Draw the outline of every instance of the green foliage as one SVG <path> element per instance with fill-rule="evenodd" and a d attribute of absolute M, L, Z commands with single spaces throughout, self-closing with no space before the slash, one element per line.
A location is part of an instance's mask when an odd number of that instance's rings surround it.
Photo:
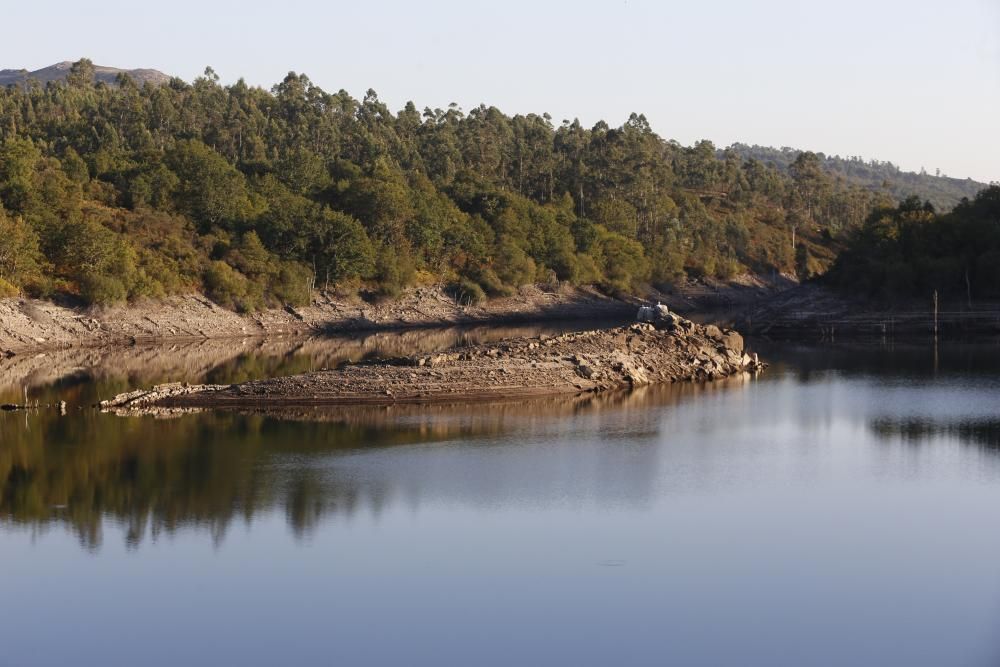
<path fill-rule="evenodd" d="M 205 273 L 204 280 L 207 293 L 212 299 L 221 305 L 243 312 L 256 310 L 263 306 L 262 296 L 258 294 L 251 282 L 241 273 L 223 261 L 215 261 L 210 264 Z"/>
<path fill-rule="evenodd" d="M 317 263 L 317 273 L 323 279 L 325 288 L 332 283 L 355 280 L 369 277 L 374 269 L 375 252 L 368 236 L 360 222 L 345 213 L 325 209 L 322 214 L 321 222 L 316 232 L 314 257 Z"/>
<path fill-rule="evenodd" d="M 144 169 L 129 181 L 128 198 L 133 209 L 148 208 L 167 210 L 171 207 L 172 198 L 180 185 L 180 180 L 176 174 L 161 163 L 157 163 Z"/>
<path fill-rule="evenodd" d="M 0 147 L 0 197 L 6 207 L 10 210 L 18 212 L 24 211 L 31 204 L 35 189 L 35 170 L 42 157 L 41 152 L 30 139 L 11 136 L 6 139 Z"/>
<path fill-rule="evenodd" d="M 638 288 L 651 276 L 649 264 L 639 243 L 614 232 L 600 230 L 596 244 L 595 261 L 603 276 L 605 285 L 611 290 L 628 293 Z"/>
<path fill-rule="evenodd" d="M 496 258 L 493 263 L 496 274 L 503 283 L 516 287 L 533 282 L 538 272 L 538 268 L 534 260 L 509 237 L 503 236 L 497 246 L 496 251 Z"/>
<path fill-rule="evenodd" d="M 471 298 L 510 294 L 521 285 L 538 281 L 598 284 L 613 292 L 695 276 L 729 277 L 744 271 L 797 273 L 804 277 L 824 272 L 839 246 L 877 210 L 885 210 L 888 190 L 841 171 L 861 167 L 810 153 L 784 152 L 758 156 L 740 145 L 719 152 L 708 140 L 687 148 L 657 136 L 640 113 L 617 128 L 601 122 L 588 130 L 576 121 L 554 125 L 548 115 L 507 116 L 493 107 L 418 110 L 412 103 L 393 114 L 372 90 L 361 100 L 320 90 L 306 76 L 292 73 L 270 91 L 238 83 L 224 87 L 210 69 L 190 86 L 176 79 L 168 86 L 95 85 L 91 62 L 77 62 L 66 83 L 0 89 L 0 203 L 7 212 L 0 220 L 0 278 L 17 291 L 64 291 L 96 304 L 201 290 L 226 306 L 250 311 L 270 305 L 308 303 L 311 288 L 344 285 L 390 296 L 428 275 L 457 286 Z M 871 284 L 925 282 L 954 274 L 956 259 L 931 255 L 912 276 L 905 268 L 868 267 Z M 991 255 L 963 248 L 959 264 L 979 283 L 991 282 Z M 872 242 L 891 244 L 876 227 L 864 226 Z"/>
<path fill-rule="evenodd" d="M 591 213 L 595 222 L 602 225 L 608 230 L 629 238 L 634 238 L 638 232 L 638 213 L 634 206 L 622 199 L 605 198 L 598 201 Z"/>
<path fill-rule="evenodd" d="M 180 140 L 166 156 L 167 163 L 177 177 L 176 186 L 172 188 L 175 207 L 201 224 L 205 230 L 215 226 L 232 227 L 244 219 L 249 212 L 250 202 L 244 176 L 220 154 L 198 140 Z"/>
<path fill-rule="evenodd" d="M 21 288 L 37 285 L 42 279 L 42 257 L 39 247 L 37 236 L 33 229 L 19 217 L 11 217 L 0 207 L 0 278 L 6 286 L 3 291 L 7 297 L 18 293 Z"/>
<path fill-rule="evenodd" d="M 492 297 L 513 295 L 515 291 L 511 285 L 505 284 L 492 268 L 484 268 L 479 271 L 474 273 L 474 282 L 481 287 L 485 294 Z"/>
<path fill-rule="evenodd" d="M 410 284 L 414 278 L 415 270 L 412 260 L 405 248 L 400 249 L 393 245 L 386 244 L 379 247 L 376 254 L 375 269 L 375 276 L 379 284 L 378 294 L 383 297 L 394 297 L 399 295 L 404 287 Z"/>
<path fill-rule="evenodd" d="M 79 278 L 80 295 L 88 304 L 111 305 L 123 302 L 128 298 L 128 291 L 122 280 L 116 276 L 106 275 L 88 271 L 81 274 Z"/>
<path fill-rule="evenodd" d="M 3 278 L 0 278 L 0 298 L 15 297 L 19 295 L 20 291 L 17 287 Z"/>
<path fill-rule="evenodd" d="M 1000 186 L 995 185 L 981 191 L 973 200 L 964 200 L 950 213 L 938 215 L 930 204 L 912 196 L 895 207 L 876 210 L 869 217 L 863 227 L 853 234 L 848 245 L 826 278 L 832 283 L 846 290 L 884 297 L 928 297 L 934 290 L 944 295 L 962 296 L 967 300 L 1000 297 Z"/>
<path fill-rule="evenodd" d="M 295 306 L 304 306 L 310 303 L 314 277 L 312 271 L 299 263 L 291 262 L 282 262 L 270 286 L 270 292 L 279 303 Z"/>
<path fill-rule="evenodd" d="M 922 200 L 929 201 L 939 210 L 949 209 L 959 204 L 963 198 L 972 198 L 988 185 L 968 179 L 951 178 L 940 174 L 932 175 L 925 172 L 905 172 L 891 162 L 866 161 L 856 156 L 845 157 L 825 155 L 819 152 L 816 156 L 823 170 L 831 179 L 845 183 L 844 193 L 855 189 L 881 193 L 890 201 L 899 201 L 912 196 L 919 196 Z M 801 152 L 791 148 L 778 149 L 737 143 L 729 148 L 744 160 L 752 160 L 762 165 L 772 165 L 782 173 L 787 173 Z M 848 211 L 843 207 L 841 212 L 855 216 L 859 211 Z M 758 180 L 755 189 L 762 185 Z"/>
<path fill-rule="evenodd" d="M 486 298 L 486 294 L 484 290 L 479 284 L 468 278 L 463 278 L 458 281 L 449 285 L 447 289 L 448 293 L 461 305 L 475 305 L 480 303 Z"/>

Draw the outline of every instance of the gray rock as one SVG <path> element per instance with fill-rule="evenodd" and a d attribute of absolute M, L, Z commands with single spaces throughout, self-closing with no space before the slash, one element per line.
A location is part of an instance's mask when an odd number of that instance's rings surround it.
<path fill-rule="evenodd" d="M 671 314 L 667 306 L 658 303 L 654 306 L 641 306 L 638 310 L 636 318 L 638 322 L 653 323 L 660 322 L 669 318 Z"/>

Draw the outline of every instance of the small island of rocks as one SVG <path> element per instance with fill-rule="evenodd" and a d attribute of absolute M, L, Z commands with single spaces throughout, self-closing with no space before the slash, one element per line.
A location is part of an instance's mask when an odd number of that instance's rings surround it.
<path fill-rule="evenodd" d="M 401 403 L 479 402 L 603 391 L 650 384 L 684 381 L 707 381 L 763 369 L 764 364 L 745 351 L 743 338 L 738 332 L 697 324 L 668 311 L 665 306 L 640 307 L 638 322 L 616 328 L 575 332 L 552 337 L 518 338 L 491 344 L 463 347 L 439 354 L 347 364 L 339 368 L 229 385 L 192 385 L 173 383 L 123 394 L 101 403 L 100 408 L 120 414 L 146 414 L 183 408 L 281 407 L 319 405 L 377 405 Z"/>

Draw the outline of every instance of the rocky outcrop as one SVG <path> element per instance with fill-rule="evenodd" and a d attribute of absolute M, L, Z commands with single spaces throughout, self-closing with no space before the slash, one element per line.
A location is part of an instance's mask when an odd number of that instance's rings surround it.
<path fill-rule="evenodd" d="M 349 364 L 337 369 L 231 385 L 161 385 L 149 390 L 123 394 L 101 404 L 104 409 L 130 413 L 147 408 L 247 407 L 491 401 L 561 394 L 575 394 L 678 381 L 707 381 L 763 369 L 763 364 L 744 350 L 744 341 L 738 333 L 712 326 L 705 327 L 667 312 L 652 322 L 642 322 L 617 328 L 569 333 L 554 337 L 516 338 L 493 344 L 456 348 L 444 353 L 401 358 L 375 363 Z"/>
<path fill-rule="evenodd" d="M 65 81 L 74 63 L 65 61 L 50 66 L 32 71 L 24 69 L 0 69 L 0 86 L 19 85 L 27 85 L 31 80 L 36 81 L 43 85 L 53 81 Z M 171 77 L 157 70 L 145 68 L 137 69 L 124 69 L 106 66 L 94 65 L 94 80 L 110 85 L 117 85 L 117 77 L 121 74 L 127 75 L 140 86 L 148 82 L 154 85 L 164 85 L 170 81 Z"/>

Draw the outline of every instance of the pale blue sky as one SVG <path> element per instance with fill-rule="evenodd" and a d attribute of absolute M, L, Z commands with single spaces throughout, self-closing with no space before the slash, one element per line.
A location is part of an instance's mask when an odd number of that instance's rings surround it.
<path fill-rule="evenodd" d="M 601 118 L 617 126 L 634 110 L 645 113 L 658 134 L 688 144 L 705 137 L 722 146 L 739 141 L 890 160 L 905 168 L 1000 181 L 1000 0 L 762 0 L 757 2 L 618 0 L 463 2 L 447 0 L 355 2 L 173 0 L 169 2 L 106 0 L 87 3 L 36 0 L 5 5 L 0 38 L 0 67 L 36 68 L 86 55 L 99 64 L 127 67 L 149 66 L 191 80 L 211 64 L 226 83 L 243 76 L 249 83 L 270 87 L 291 70 L 303 72 L 327 91 L 346 90 L 358 97 L 371 87 L 395 110 L 411 99 L 419 108 L 492 104 L 509 113 L 549 111 L 556 121 L 577 117 L 588 127 Z"/>

